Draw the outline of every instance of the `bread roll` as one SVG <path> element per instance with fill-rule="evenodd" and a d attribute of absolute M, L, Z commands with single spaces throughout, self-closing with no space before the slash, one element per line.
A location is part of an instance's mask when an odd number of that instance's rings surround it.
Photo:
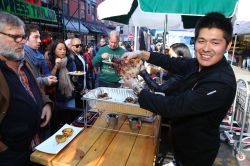
<path fill-rule="evenodd" d="M 62 143 L 66 141 L 67 137 L 63 135 L 56 135 L 55 140 L 56 138 L 57 143 Z"/>
<path fill-rule="evenodd" d="M 73 133 L 73 129 L 71 128 L 66 128 L 62 130 L 63 135 L 66 137 L 70 137 Z"/>

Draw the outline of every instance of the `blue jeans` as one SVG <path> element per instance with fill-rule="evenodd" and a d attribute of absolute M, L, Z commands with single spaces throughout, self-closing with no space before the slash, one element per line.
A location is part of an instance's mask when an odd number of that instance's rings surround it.
<path fill-rule="evenodd" d="M 88 71 L 86 76 L 87 80 L 86 82 L 87 86 L 87 89 L 94 89 L 95 87 L 96 74 L 95 74 L 93 69 Z"/>

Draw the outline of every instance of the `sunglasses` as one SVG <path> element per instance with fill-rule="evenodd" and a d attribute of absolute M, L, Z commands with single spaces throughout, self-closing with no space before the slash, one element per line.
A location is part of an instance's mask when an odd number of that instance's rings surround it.
<path fill-rule="evenodd" d="M 78 44 L 76 45 L 71 45 L 74 46 L 77 48 L 82 47 L 84 45 L 82 44 Z"/>

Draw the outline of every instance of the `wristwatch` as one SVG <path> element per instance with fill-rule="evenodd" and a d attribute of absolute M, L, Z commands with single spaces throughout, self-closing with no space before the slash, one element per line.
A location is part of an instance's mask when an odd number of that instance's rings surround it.
<path fill-rule="evenodd" d="M 142 90 L 142 86 L 141 88 L 140 84 L 136 84 L 132 86 L 132 88 L 135 94 L 138 95 L 139 95 L 139 94 Z"/>

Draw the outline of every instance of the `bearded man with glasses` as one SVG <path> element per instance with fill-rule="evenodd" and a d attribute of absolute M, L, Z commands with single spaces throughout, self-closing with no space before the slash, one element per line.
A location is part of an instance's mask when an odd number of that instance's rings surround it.
<path fill-rule="evenodd" d="M 0 166 L 14 165 L 23 166 L 29 165 L 29 157 L 30 157 L 32 141 L 35 135 L 41 126 L 47 125 L 51 117 L 51 104 L 49 100 L 45 101 L 39 87 L 29 65 L 24 61 L 24 45 L 26 41 L 25 39 L 24 24 L 22 20 L 15 16 L 4 12 L 0 12 Z"/>

